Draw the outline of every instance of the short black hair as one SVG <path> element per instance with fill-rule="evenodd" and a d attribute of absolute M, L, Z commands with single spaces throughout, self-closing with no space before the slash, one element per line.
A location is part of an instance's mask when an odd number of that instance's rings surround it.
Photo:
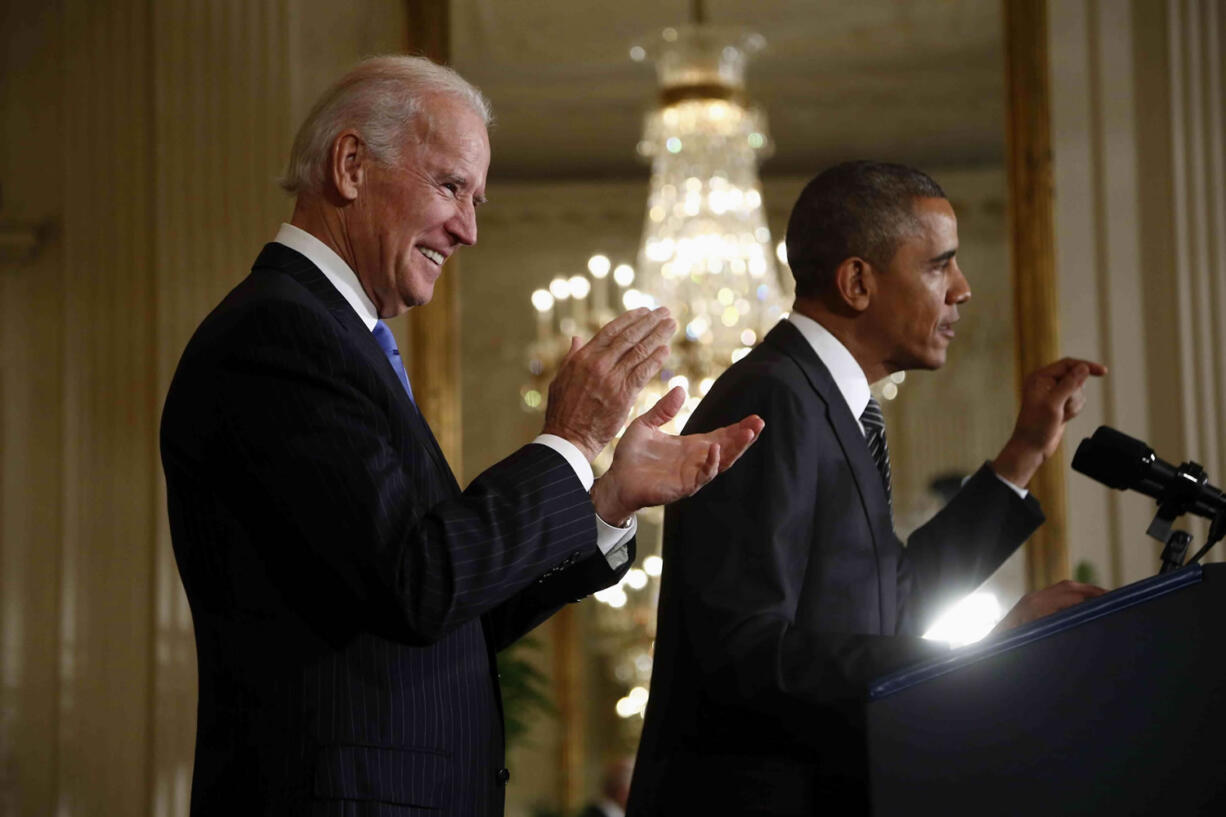
<path fill-rule="evenodd" d="M 922 171 L 898 164 L 859 160 L 843 163 L 825 170 L 808 183 L 800 195 L 790 215 L 786 236 L 787 259 L 796 281 L 796 295 L 804 297 L 816 297 L 830 286 L 838 266 L 849 257 L 859 257 L 883 269 L 893 257 L 903 236 L 915 223 L 914 201 L 918 198 L 948 198 L 940 186 Z"/>

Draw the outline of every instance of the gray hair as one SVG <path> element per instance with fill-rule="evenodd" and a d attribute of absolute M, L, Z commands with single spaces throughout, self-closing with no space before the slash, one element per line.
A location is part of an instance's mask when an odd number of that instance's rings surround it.
<path fill-rule="evenodd" d="M 332 143 L 344 129 L 353 128 L 358 132 L 375 160 L 388 165 L 397 164 L 408 128 L 421 116 L 430 116 L 422 102 L 430 95 L 446 95 L 467 103 L 487 126 L 491 119 L 491 105 L 481 92 L 451 68 L 439 65 L 423 57 L 391 55 L 365 59 L 330 87 L 315 104 L 296 135 L 285 174 L 278 182 L 288 193 L 317 192 L 323 188 Z"/>
<path fill-rule="evenodd" d="M 810 181 L 801 194 L 790 216 L 786 236 L 787 258 L 795 279 L 797 296 L 817 297 L 832 286 L 836 269 L 847 258 L 857 256 L 882 269 L 888 266 L 903 238 L 918 226 L 913 206 L 918 198 L 947 198 L 940 186 L 922 171 L 898 164 L 867 161 L 851 161 L 829 168 Z"/>

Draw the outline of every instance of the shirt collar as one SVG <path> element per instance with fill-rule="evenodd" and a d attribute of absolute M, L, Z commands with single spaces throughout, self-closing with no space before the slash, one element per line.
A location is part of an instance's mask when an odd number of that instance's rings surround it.
<path fill-rule="evenodd" d="M 787 318 L 800 331 L 829 372 L 857 423 L 871 396 L 869 384 L 863 370 L 845 346 L 826 328 L 808 316 L 792 311 Z"/>
<path fill-rule="evenodd" d="M 287 223 L 283 223 L 273 241 L 288 247 L 302 254 L 317 267 L 345 299 L 369 330 L 373 330 L 378 318 L 374 305 L 363 289 L 356 274 L 342 258 L 323 242 L 309 232 Z"/>

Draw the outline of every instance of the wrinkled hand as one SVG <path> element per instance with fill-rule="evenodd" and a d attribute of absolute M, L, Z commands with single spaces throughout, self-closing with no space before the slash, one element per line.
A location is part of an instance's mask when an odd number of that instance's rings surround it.
<path fill-rule="evenodd" d="M 1103 588 L 1069 580 L 1065 580 L 1040 590 L 1034 591 L 1022 597 L 1018 602 L 994 628 L 992 633 L 1000 633 L 1067 608 L 1086 600 L 1100 596 L 1106 592 Z"/>
<path fill-rule="evenodd" d="M 1071 358 L 1065 358 L 1030 373 L 1024 380 L 1019 414 L 1012 435 L 993 464 L 994 471 L 1019 487 L 1025 487 L 1041 464 L 1055 452 L 1062 438 L 1066 424 L 1080 413 L 1086 402 L 1083 385 L 1090 376 L 1101 376 L 1107 373 L 1106 367 L 1095 362 Z"/>
<path fill-rule="evenodd" d="M 758 416 L 752 415 L 736 423 L 707 433 L 675 436 L 660 431 L 659 427 L 673 418 L 684 404 L 685 392 L 678 386 L 666 394 L 648 411 L 632 422 L 618 444 L 611 467 L 593 486 L 592 495 L 596 510 L 602 519 L 616 526 L 623 526 L 632 514 L 642 507 L 667 504 L 691 495 L 721 472 L 730 467 L 760 434 L 765 424 Z"/>
<path fill-rule="evenodd" d="M 550 386 L 543 433 L 560 436 L 578 447 L 589 461 L 593 460 L 622 427 L 634 401 L 647 382 L 659 372 L 668 356 L 667 342 L 677 326 L 664 307 L 653 310 L 640 308 L 624 313 L 608 323 L 586 344 L 580 346 L 578 339 L 573 337 L 571 347 Z"/>

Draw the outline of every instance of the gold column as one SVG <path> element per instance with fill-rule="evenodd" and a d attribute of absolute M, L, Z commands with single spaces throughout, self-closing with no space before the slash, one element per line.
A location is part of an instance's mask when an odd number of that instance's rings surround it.
<path fill-rule="evenodd" d="M 1007 164 L 1011 206 L 1009 216 L 1014 293 L 1018 384 L 1027 373 L 1058 358 L 1060 352 L 1052 209 L 1053 201 L 1046 6 L 1045 0 L 1003 0 L 1004 39 L 1006 44 L 1007 130 Z M 1062 446 L 1037 473 L 1029 487 L 1043 503 L 1047 521 L 1027 543 L 1028 588 L 1039 588 L 1068 577 L 1064 459 Z"/>
<path fill-rule="evenodd" d="M 408 314 L 407 349 L 408 369 L 417 403 L 434 432 L 453 471 L 463 479 L 461 436 L 462 426 L 459 380 L 459 258 L 453 257 L 447 263 L 444 273 L 436 283 L 432 303 L 413 309 Z M 446 0 L 407 0 L 407 46 L 410 53 L 421 54 L 439 63 L 446 63 L 449 58 L 449 6 Z"/>

